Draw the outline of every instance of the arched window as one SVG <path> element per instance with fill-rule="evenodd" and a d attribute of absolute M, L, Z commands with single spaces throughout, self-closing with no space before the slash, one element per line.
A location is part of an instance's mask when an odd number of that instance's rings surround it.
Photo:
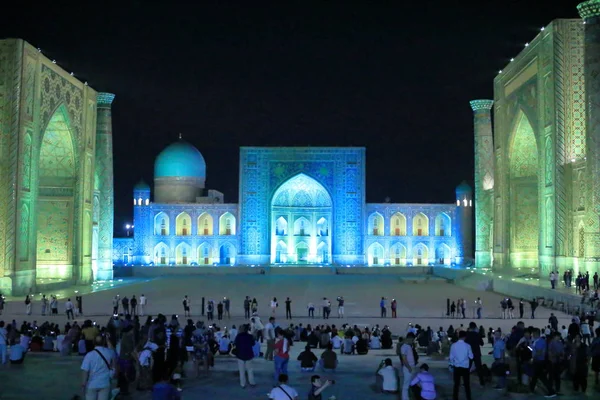
<path fill-rule="evenodd" d="M 208 236 L 213 234 L 213 219 L 212 217 L 209 213 L 205 212 L 198 217 L 198 235 L 204 236 Z"/>
<path fill-rule="evenodd" d="M 426 215 L 422 213 L 417 213 L 413 219 L 413 236 L 429 236 L 428 226 L 429 222 L 429 221 Z"/>
<path fill-rule="evenodd" d="M 383 236 L 384 234 L 384 220 L 382 215 L 376 212 L 369 217 L 369 233 L 374 236 Z"/>
<path fill-rule="evenodd" d="M 405 236 L 406 234 L 406 218 L 403 214 L 398 212 L 393 215 L 391 219 L 391 223 L 392 227 L 391 234 L 393 236 Z"/>
<path fill-rule="evenodd" d="M 220 217 L 219 222 L 219 234 L 222 235 L 235 235 L 235 218 L 232 213 L 226 212 Z"/>
<path fill-rule="evenodd" d="M 169 218 L 167 214 L 163 212 L 159 212 L 155 217 L 154 221 L 155 227 L 155 235 L 159 235 L 164 236 L 169 235 Z"/>
<path fill-rule="evenodd" d="M 187 236 L 191 234 L 190 230 L 191 222 L 191 218 L 188 213 L 184 212 L 182 212 L 177 216 L 176 221 L 176 234 L 179 236 Z"/>

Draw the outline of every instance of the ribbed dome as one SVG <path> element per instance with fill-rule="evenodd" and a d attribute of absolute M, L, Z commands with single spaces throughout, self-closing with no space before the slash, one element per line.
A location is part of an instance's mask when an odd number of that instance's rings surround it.
<path fill-rule="evenodd" d="M 154 178 L 171 177 L 189 177 L 206 179 L 206 166 L 205 161 L 200 151 L 186 141 L 180 139 L 163 150 L 158 156 L 155 161 Z"/>

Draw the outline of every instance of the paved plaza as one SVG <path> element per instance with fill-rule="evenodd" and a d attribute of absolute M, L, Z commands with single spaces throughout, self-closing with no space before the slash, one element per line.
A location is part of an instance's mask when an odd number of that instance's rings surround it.
<path fill-rule="evenodd" d="M 472 319 L 468 309 L 468 319 L 458 320 L 445 318 L 446 299 L 465 298 L 470 304 L 478 297 L 482 298 L 484 306 L 484 318 L 477 324 L 508 331 L 517 321 L 500 319 L 499 305 L 502 296 L 495 293 L 471 290 L 456 286 L 439 279 L 408 281 L 392 276 L 348 275 L 256 275 L 234 276 L 217 275 L 169 277 L 146 280 L 135 279 L 107 282 L 100 291 L 97 287 L 80 287 L 57 292 L 61 297 L 59 312 L 64 312 L 64 296 L 74 296 L 76 290 L 83 295 L 85 316 L 103 325 L 112 311 L 111 299 L 116 294 L 126 296 L 145 294 L 149 301 L 148 313 L 182 314 L 182 297 L 187 294 L 191 299 L 194 319 L 202 319 L 200 312 L 201 298 L 218 300 L 226 296 L 232 300 L 232 319 L 222 321 L 221 326 L 240 325 L 243 321 L 243 299 L 246 295 L 257 298 L 260 315 L 264 321 L 270 314 L 268 303 L 272 297 L 277 297 L 281 305 L 275 314 L 280 325 L 286 324 L 283 302 L 288 295 L 292 300 L 293 323 L 330 324 L 389 325 L 394 335 L 404 335 L 409 321 L 436 329 L 468 324 Z M 75 356 L 63 358 L 56 354 L 34 354 L 27 357 L 25 366 L 0 368 L 0 399 L 68 399 L 79 392 L 79 369 L 81 358 Z M 251 389 L 240 389 L 235 358 L 227 356 L 217 356 L 215 367 L 208 377 L 202 374 L 199 379 L 189 378 L 184 382 L 183 398 L 236 399 L 266 399 L 273 382 L 273 363 L 260 359 L 255 362 L 258 387 Z M 337 399 L 365 399 L 391 397 L 378 393 L 375 388 L 375 371 L 382 358 L 391 357 L 398 368 L 400 363 L 393 350 L 375 350 L 364 356 L 340 356 L 340 367 L 336 373 L 320 373 L 325 377 L 337 380 L 336 385 L 327 391 L 325 399 L 334 394 Z M 318 306 L 323 297 L 328 297 L 334 304 L 332 316 L 336 316 L 335 298 L 342 295 L 346 298 L 346 319 L 306 319 L 306 305 L 311 301 Z M 37 320 L 38 324 L 48 319 L 40 316 L 39 294 L 33 308 L 34 315 L 26 317 L 23 299 L 10 299 L 1 320 Z M 452 386 L 446 360 L 430 360 L 423 356 L 420 361 L 428 362 L 440 388 L 440 398 L 450 398 Z M 307 397 L 310 373 L 302 373 L 297 362 L 290 361 L 290 383 L 300 394 L 300 400 Z M 379 319 L 379 301 L 382 296 L 398 301 L 398 318 Z M 472 380 L 473 398 L 506 398 L 504 393 L 489 388 L 482 390 Z M 535 320 L 530 320 L 527 305 L 525 325 L 546 326 L 551 310 L 538 308 Z M 558 317 L 560 325 L 567 324 L 571 317 L 553 310 Z M 295 359 L 304 346 L 297 343 L 293 348 L 291 360 Z M 483 351 L 484 361 L 491 365 L 488 346 Z M 135 394 L 134 399 L 150 399 L 150 394 Z M 66 320 L 62 314 L 54 319 L 62 325 Z M 582 398 L 569 395 L 566 389 L 564 398 Z M 565 388 L 570 388 L 569 382 L 564 382 Z"/>

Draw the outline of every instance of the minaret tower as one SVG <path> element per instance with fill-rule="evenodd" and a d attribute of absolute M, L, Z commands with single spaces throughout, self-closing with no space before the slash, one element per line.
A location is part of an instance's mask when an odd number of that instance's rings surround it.
<path fill-rule="evenodd" d="M 472 218 L 473 205 L 472 196 L 472 189 L 465 181 L 456 187 L 456 204 L 455 219 L 453 225 L 453 234 L 456 239 L 456 251 L 455 262 L 458 264 L 465 264 L 473 259 Z"/>
<path fill-rule="evenodd" d="M 600 230 L 600 113 L 600 0 L 590 0 L 582 3 L 577 6 L 579 13 L 585 24 L 584 43 L 584 67 L 585 97 L 587 124 L 586 140 L 587 154 L 587 165 L 591 194 L 590 198 L 591 202 L 587 216 L 586 236 L 591 233 L 594 237 Z M 586 239 L 585 257 L 589 259 L 597 259 L 600 255 L 600 248 L 596 245 L 597 241 L 592 237 Z M 595 269 L 590 265 L 586 265 L 587 269 Z"/>
<path fill-rule="evenodd" d="M 151 191 L 149 185 L 142 180 L 135 185 L 133 192 L 134 216 L 133 221 L 134 229 L 133 260 L 134 265 L 147 265 L 150 261 L 150 256 L 146 250 L 146 246 L 148 244 L 148 236 L 153 234 L 153 227 L 150 223 L 149 215 L 150 201 L 150 195 Z"/>
<path fill-rule="evenodd" d="M 491 117 L 491 109 L 493 105 L 493 100 L 474 100 L 469 103 L 474 113 L 474 144 L 475 166 L 474 198 L 475 202 L 475 267 L 490 267 L 492 262 L 491 252 L 492 248 L 492 235 L 494 188 L 494 159 L 493 136 Z"/>
<path fill-rule="evenodd" d="M 113 262 L 112 258 L 114 217 L 113 149 L 112 144 L 112 126 L 111 105 L 116 95 L 109 93 L 98 93 L 97 98 L 97 119 L 96 142 L 96 164 L 97 188 L 99 195 L 98 232 L 98 249 L 97 274 L 94 279 L 103 280 L 108 280 L 113 278 Z"/>

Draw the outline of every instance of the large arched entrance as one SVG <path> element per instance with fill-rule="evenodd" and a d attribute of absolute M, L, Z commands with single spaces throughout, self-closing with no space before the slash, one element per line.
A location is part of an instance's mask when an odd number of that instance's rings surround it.
<path fill-rule="evenodd" d="M 525 267 L 538 268 L 538 252 L 540 224 L 539 226 L 538 185 L 539 163 L 538 148 L 534 131 L 530 122 L 524 113 L 520 112 L 516 120 L 516 125 L 509 144 L 509 202 L 510 256 L 510 264 L 514 267 Z"/>
<path fill-rule="evenodd" d="M 49 279 L 57 279 L 64 280 L 73 278 L 74 255 L 75 245 L 77 238 L 75 234 L 76 216 L 74 211 L 77 176 L 73 137 L 67 112 L 64 106 L 60 106 L 50 120 L 44 132 L 40 148 L 38 168 L 39 178 L 37 212 L 36 279 L 39 281 Z"/>
<path fill-rule="evenodd" d="M 330 259 L 332 250 L 331 246 L 332 206 L 331 197 L 325 188 L 316 180 L 304 174 L 298 174 L 284 183 L 277 189 L 272 198 L 271 207 L 271 262 L 285 264 L 327 263 Z"/>

